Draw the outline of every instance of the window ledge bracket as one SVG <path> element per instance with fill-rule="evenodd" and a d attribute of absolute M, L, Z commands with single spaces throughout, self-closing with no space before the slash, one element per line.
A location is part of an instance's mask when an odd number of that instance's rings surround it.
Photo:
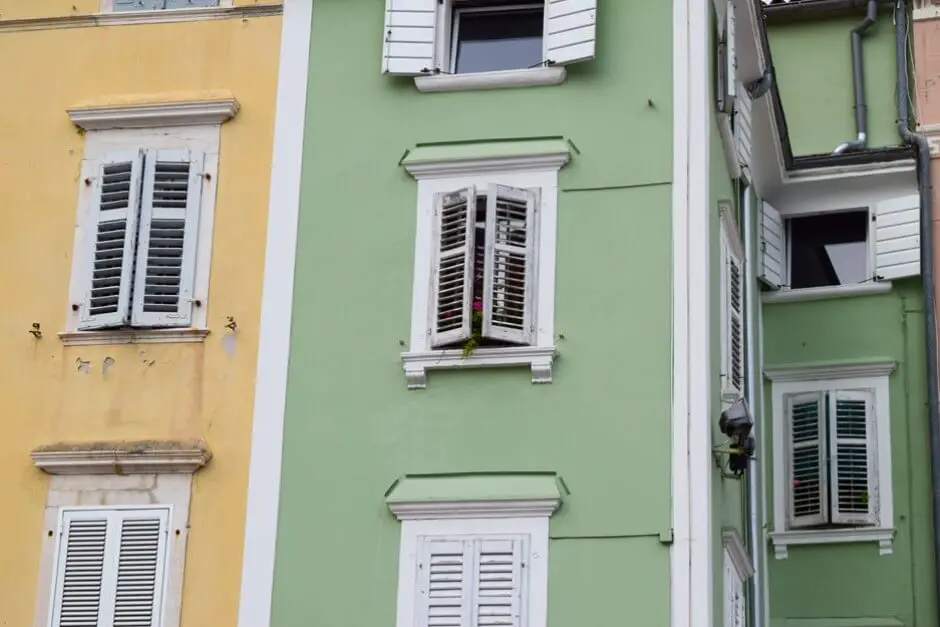
<path fill-rule="evenodd" d="M 489 72 L 462 74 L 439 74 L 415 77 L 415 85 L 420 92 L 446 92 L 476 90 L 485 90 L 524 87 L 556 85 L 561 84 L 566 79 L 566 68 L 562 66 L 545 67 Z"/>
<path fill-rule="evenodd" d="M 545 347 L 521 347 L 476 349 L 470 357 L 464 357 L 462 350 L 441 350 L 421 352 L 407 352 L 401 354 L 408 389 L 425 389 L 427 385 L 427 371 L 431 369 L 476 368 L 518 366 L 527 365 L 531 367 L 533 384 L 552 383 L 552 364 L 558 353 L 554 345 Z"/>
<path fill-rule="evenodd" d="M 771 292 L 764 292 L 761 299 L 765 303 L 802 302 L 878 294 L 890 292 L 893 284 L 889 281 L 876 282 L 850 285 L 831 286 L 790 290 L 791 289 L 783 289 Z"/>
<path fill-rule="evenodd" d="M 95 331 L 74 331 L 60 332 L 58 335 L 64 346 L 116 345 L 121 344 L 191 343 L 200 343 L 205 341 L 211 331 L 201 328 L 182 328 L 178 329 L 122 329 Z"/>
<path fill-rule="evenodd" d="M 893 551 L 893 540 L 896 532 L 894 528 L 879 527 L 877 528 L 855 528 L 774 532 L 770 533 L 776 559 L 788 559 L 788 546 L 799 545 L 830 544 L 872 542 L 877 542 L 880 555 L 890 555 Z"/>

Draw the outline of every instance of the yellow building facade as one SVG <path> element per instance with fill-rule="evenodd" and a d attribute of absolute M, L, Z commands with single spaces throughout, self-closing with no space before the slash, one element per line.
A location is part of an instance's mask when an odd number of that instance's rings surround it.
<path fill-rule="evenodd" d="M 139 624 L 166 627 L 236 624 L 241 568 L 281 26 L 281 5 L 241 0 L 0 0 L 0 58 L 6 59 L 0 107 L 0 288 L 6 296 L 0 315 L 0 387 L 4 407 L 0 440 L 0 491 L 4 504 L 0 557 L 0 624 L 22 626 Z"/>

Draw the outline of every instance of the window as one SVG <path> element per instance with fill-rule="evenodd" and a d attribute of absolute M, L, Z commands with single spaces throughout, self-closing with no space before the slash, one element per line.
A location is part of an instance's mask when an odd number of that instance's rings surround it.
<path fill-rule="evenodd" d="M 722 392 L 735 400 L 744 394 L 745 363 L 744 312 L 744 288 L 743 252 L 741 248 L 740 236 L 732 214 L 733 207 L 728 204 L 721 207 L 721 241 L 720 245 L 722 298 L 721 305 L 722 371 Z"/>
<path fill-rule="evenodd" d="M 744 578 L 739 574 L 733 558 L 727 546 L 723 553 L 723 583 L 724 595 L 723 610 L 725 627 L 745 627 L 746 604 Z"/>
<path fill-rule="evenodd" d="M 81 343 L 100 336 L 118 341 L 118 335 L 133 332 L 135 337 L 150 334 L 155 342 L 160 334 L 181 340 L 186 332 L 201 333 L 204 338 L 215 192 L 217 182 L 219 125 L 209 125 L 157 130 L 143 129 L 89 131 L 86 135 L 85 157 L 82 166 L 68 314 L 68 329 L 61 337 L 65 343 Z"/>
<path fill-rule="evenodd" d="M 548 2 L 498 2 L 491 0 L 386 0 L 386 15 L 383 52 L 383 73 L 413 76 L 486 73 L 495 71 L 533 69 L 582 61 L 594 58 L 596 0 L 568 0 Z"/>
<path fill-rule="evenodd" d="M 770 288 L 792 290 L 841 288 L 920 275 L 919 195 L 911 195 L 874 203 L 868 208 L 808 214 L 782 215 L 766 202 L 763 206 L 761 226 L 761 262 L 760 277 Z"/>
<path fill-rule="evenodd" d="M 425 388 L 427 369 L 465 367 L 531 365 L 533 382 L 550 382 L 554 347 L 553 325 L 554 307 L 554 261 L 557 171 L 568 160 L 567 152 L 542 161 L 540 170 L 512 172 L 513 159 L 502 159 L 508 173 L 461 172 L 447 162 L 406 166 L 418 179 L 418 212 L 412 310 L 412 329 L 409 350 L 402 354 L 409 388 Z M 485 162 L 477 162 L 472 166 L 486 168 Z M 518 158 L 519 163 L 527 163 L 529 158 Z M 433 176 L 443 171 L 449 176 Z"/>
<path fill-rule="evenodd" d="M 774 423 L 775 531 L 772 535 L 776 544 L 786 543 L 835 541 L 884 540 L 883 530 L 892 530 L 888 380 L 893 364 L 861 364 L 829 368 L 832 377 L 841 369 L 854 374 L 852 378 L 812 377 L 812 369 L 799 373 L 770 371 L 768 375 L 773 382 Z"/>
<path fill-rule="evenodd" d="M 102 10 L 106 12 L 111 11 L 115 12 L 132 11 L 147 11 L 213 7 L 220 6 L 220 0 L 103 0 Z M 223 5 L 227 3 L 222 2 Z"/>
<path fill-rule="evenodd" d="M 169 508 L 87 509 L 62 509 L 55 569 L 52 620 L 52 625 L 160 625 L 163 589 L 168 539 Z"/>

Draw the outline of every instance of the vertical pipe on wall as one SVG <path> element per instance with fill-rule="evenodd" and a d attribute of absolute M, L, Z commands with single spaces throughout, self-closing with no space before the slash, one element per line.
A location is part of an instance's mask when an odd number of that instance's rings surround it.
<path fill-rule="evenodd" d="M 857 135 L 855 140 L 842 143 L 834 149 L 833 154 L 841 154 L 846 151 L 851 150 L 863 149 L 867 147 L 867 106 L 865 94 L 865 82 L 862 38 L 865 33 L 877 21 L 877 0 L 868 0 L 866 16 L 850 33 L 853 76 L 853 86 L 856 128 Z"/>
<path fill-rule="evenodd" d="M 746 399 L 754 418 L 754 437 L 756 442 L 760 442 L 761 424 L 759 417 L 763 414 L 759 405 L 758 387 L 760 376 L 755 347 L 757 339 L 755 319 L 758 305 L 757 276 L 755 264 L 755 233 L 754 206 L 751 186 L 744 186 L 742 209 L 744 234 L 745 274 L 745 319 L 747 378 L 746 383 Z M 763 577 L 760 561 L 762 546 L 761 501 L 761 483 L 760 464 L 753 459 L 747 474 L 748 484 L 746 492 L 747 514 L 747 535 L 750 552 L 754 567 L 754 574 L 750 580 L 749 596 L 750 620 L 748 624 L 754 627 L 762 627 L 764 614 L 763 609 L 762 581 Z"/>

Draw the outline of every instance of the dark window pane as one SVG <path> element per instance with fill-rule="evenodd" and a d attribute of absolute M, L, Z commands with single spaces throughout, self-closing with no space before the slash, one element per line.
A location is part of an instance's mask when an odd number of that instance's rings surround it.
<path fill-rule="evenodd" d="M 525 68 L 537 66 L 542 60 L 543 9 L 508 9 L 504 8 L 496 11 L 458 11 L 455 17 L 455 27 L 457 39 L 455 73 L 471 73 Z"/>
<path fill-rule="evenodd" d="M 790 246 L 790 285 L 793 289 L 861 283 L 869 279 L 868 260 L 869 250 L 867 241 L 869 218 L 868 211 L 846 212 L 788 219 Z"/>

